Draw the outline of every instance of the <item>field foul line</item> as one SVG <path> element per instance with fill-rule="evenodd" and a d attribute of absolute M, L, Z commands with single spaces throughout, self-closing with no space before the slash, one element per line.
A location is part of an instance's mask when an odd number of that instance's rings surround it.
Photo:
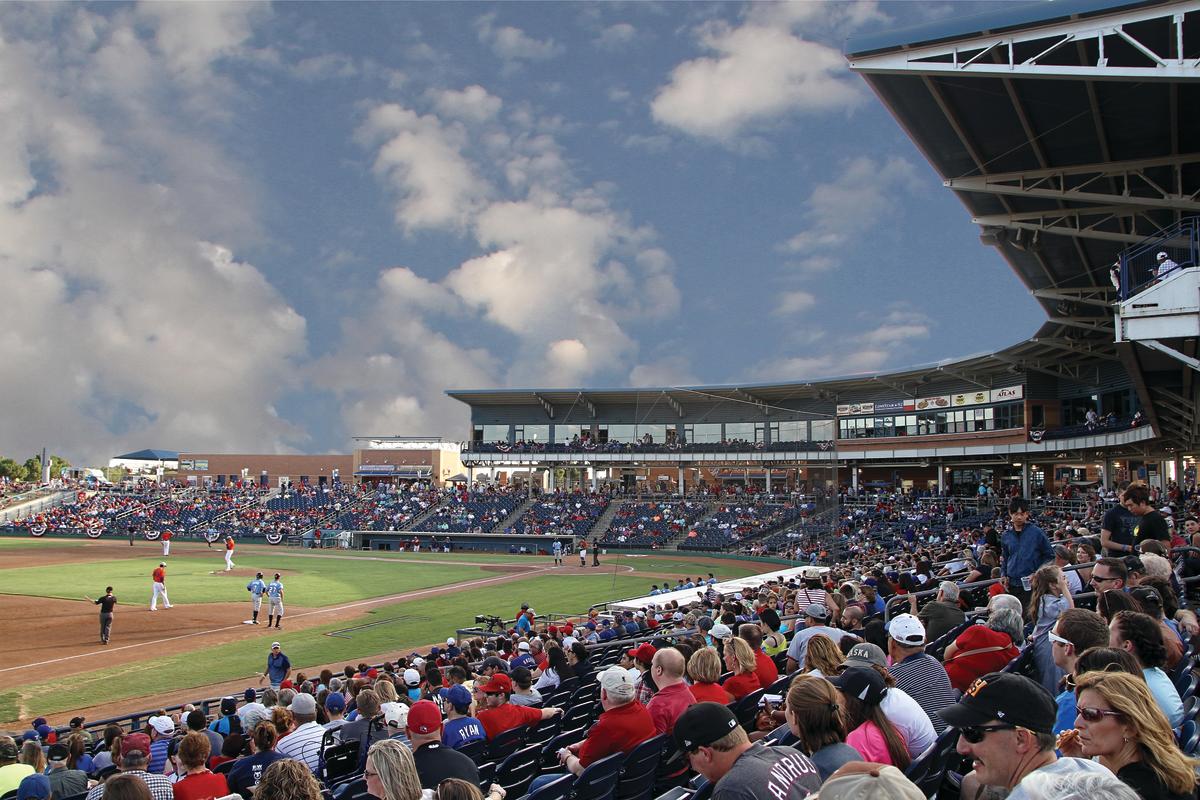
<path fill-rule="evenodd" d="M 292 620 L 310 616 L 346 610 L 366 606 L 411 599 L 415 599 L 444 591 L 448 588 L 457 589 L 478 587 L 525 577 L 531 573 L 522 573 L 478 579 L 450 586 L 441 586 L 418 590 L 390 596 L 365 600 L 334 607 L 315 610 L 289 616 Z M 244 630 L 244 623 L 201 631 L 197 631 L 140 643 L 108 648 L 22 665 L 0 669 L 0 673 L 20 670 L 105 654 L 150 646 L 155 647 L 165 643 L 232 630 Z M 552 571 L 553 566 L 534 568 L 533 573 Z"/>

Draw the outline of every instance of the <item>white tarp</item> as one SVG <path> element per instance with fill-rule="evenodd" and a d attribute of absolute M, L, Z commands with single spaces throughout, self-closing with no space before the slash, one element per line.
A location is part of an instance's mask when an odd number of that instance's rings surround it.
<path fill-rule="evenodd" d="M 650 606 L 662 607 L 675 600 L 682 606 L 696 601 L 698 593 L 701 597 L 707 590 L 707 586 L 693 588 L 640 597 L 609 604 L 609 608 L 616 611 L 633 610 L 642 610 Z M 784 583 L 793 578 L 799 581 L 801 574 L 807 567 L 793 567 L 719 582 L 713 586 L 721 594 L 728 597 L 745 590 L 754 589 L 770 580 L 775 580 Z M 829 567 L 819 567 L 823 574 L 828 573 Z"/>

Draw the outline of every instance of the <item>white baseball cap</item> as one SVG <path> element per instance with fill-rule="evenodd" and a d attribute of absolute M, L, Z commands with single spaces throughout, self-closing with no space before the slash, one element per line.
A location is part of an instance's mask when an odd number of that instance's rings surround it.
<path fill-rule="evenodd" d="M 517 648 L 519 651 L 526 652 L 530 651 L 530 643 L 523 641 L 518 644 Z"/>
<path fill-rule="evenodd" d="M 420 673 L 415 669 L 410 667 L 405 670 L 403 674 L 403 680 L 406 685 L 415 687 L 419 685 L 421 681 Z"/>
<path fill-rule="evenodd" d="M 1165 252 L 1160 252 L 1156 255 L 1157 260 L 1163 260 L 1167 258 L 1167 253 Z"/>
<path fill-rule="evenodd" d="M 888 631 L 891 638 L 904 645 L 910 646 L 925 645 L 926 633 L 924 626 L 918 618 L 911 614 L 901 614 L 894 618 L 889 625 Z"/>
<path fill-rule="evenodd" d="M 457 644 L 456 638 L 452 637 L 448 637 L 445 643 L 449 646 L 453 646 Z"/>
<path fill-rule="evenodd" d="M 733 638 L 733 633 L 730 627 L 722 623 L 717 623 L 711 629 L 710 634 L 713 639 L 721 640 Z"/>
<path fill-rule="evenodd" d="M 170 717 L 164 716 L 153 716 L 148 719 L 148 724 L 157 731 L 161 735 L 169 736 L 173 734 L 175 730 L 175 726 Z"/>

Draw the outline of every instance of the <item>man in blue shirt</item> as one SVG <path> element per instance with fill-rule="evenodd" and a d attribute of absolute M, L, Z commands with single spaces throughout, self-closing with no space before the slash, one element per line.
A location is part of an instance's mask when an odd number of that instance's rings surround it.
<path fill-rule="evenodd" d="M 1036 525 L 1029 522 L 1030 517 L 1027 499 L 1018 497 L 1011 500 L 1009 506 L 1009 515 L 1012 529 L 1005 533 L 1001 539 L 1002 555 L 1002 574 L 1008 592 L 1021 600 L 1023 607 L 1028 604 L 1030 593 L 1029 577 L 1042 565 L 1054 559 L 1053 549 L 1044 531 Z"/>
<path fill-rule="evenodd" d="M 291 671 L 290 661 L 286 655 L 282 653 L 280 642 L 272 642 L 271 651 L 267 658 L 267 668 L 263 675 L 269 682 L 272 688 L 278 691 L 283 681 L 287 679 Z"/>

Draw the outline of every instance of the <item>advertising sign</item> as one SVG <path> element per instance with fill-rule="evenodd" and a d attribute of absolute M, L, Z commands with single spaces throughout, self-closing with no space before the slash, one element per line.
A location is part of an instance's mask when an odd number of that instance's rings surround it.
<path fill-rule="evenodd" d="M 951 405 L 951 396 L 934 396 L 936 397 L 917 398 L 915 405 L 915 410 L 920 411 L 935 410 L 949 408 Z"/>
<path fill-rule="evenodd" d="M 995 403 L 1005 402 L 1023 398 L 1023 386 L 1015 386 L 998 389 L 993 389 L 990 393 L 990 402 Z"/>
<path fill-rule="evenodd" d="M 979 391 L 956 394 L 951 396 L 952 405 L 956 407 L 974 405 L 988 404 L 991 392 L 984 390 L 979 390 Z"/>

